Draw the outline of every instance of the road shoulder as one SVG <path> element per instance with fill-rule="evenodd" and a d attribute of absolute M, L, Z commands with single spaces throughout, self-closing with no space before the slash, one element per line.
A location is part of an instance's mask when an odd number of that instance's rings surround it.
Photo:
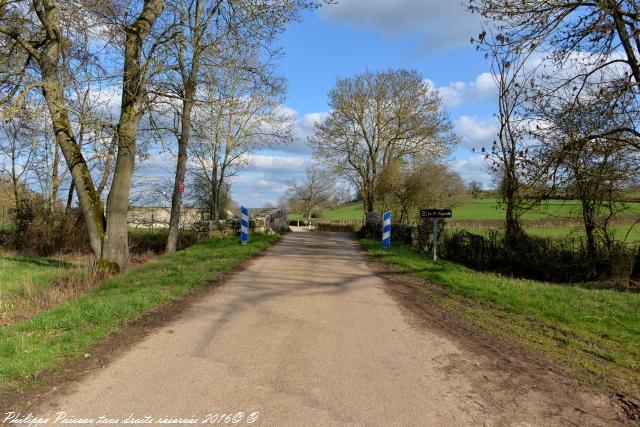
<path fill-rule="evenodd" d="M 458 374 L 466 375 L 471 379 L 473 386 L 492 407 L 499 407 L 505 412 L 517 413 L 523 404 L 521 396 L 544 396 L 547 402 L 553 402 L 558 416 L 569 424 L 594 418 L 604 419 L 611 423 L 625 425 L 640 419 L 636 403 L 633 399 L 605 388 L 599 388 L 571 374 L 569 370 L 537 353 L 525 348 L 509 338 L 492 335 L 461 314 L 446 308 L 440 301 L 451 299 L 461 299 L 446 290 L 400 268 L 384 262 L 369 254 L 364 250 L 368 266 L 385 282 L 384 289 L 403 309 L 409 322 L 419 328 L 424 328 L 451 339 L 471 356 L 469 360 L 449 361 L 446 368 Z M 472 362 L 476 356 L 480 362 Z"/>
<path fill-rule="evenodd" d="M 0 408 L 9 408 L 13 411 L 27 412 L 38 406 L 54 394 L 64 394 L 70 391 L 77 383 L 121 357 L 152 333 L 176 320 L 194 305 L 210 295 L 239 273 L 245 270 L 258 259 L 269 254 L 270 248 L 279 243 L 276 241 L 263 251 L 254 254 L 227 272 L 217 272 L 200 288 L 178 297 L 129 321 L 115 332 L 111 333 L 91 346 L 84 355 L 69 359 L 56 369 L 23 380 L 14 385 L 0 388 Z"/>

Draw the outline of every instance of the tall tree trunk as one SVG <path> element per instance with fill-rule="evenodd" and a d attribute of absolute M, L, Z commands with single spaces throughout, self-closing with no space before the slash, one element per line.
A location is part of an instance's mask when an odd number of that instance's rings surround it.
<path fill-rule="evenodd" d="M 191 123 L 191 114 L 195 92 L 195 81 L 191 80 L 187 85 L 182 107 L 181 128 L 181 132 L 178 144 L 178 153 L 172 200 L 169 228 L 169 233 L 166 248 L 167 253 L 176 251 L 179 231 L 179 225 L 181 213 L 182 192 L 180 190 L 180 185 L 184 183 L 186 171 L 187 151 L 187 147 L 189 143 Z"/>
<path fill-rule="evenodd" d="M 50 202 L 50 208 L 52 213 L 55 209 L 60 184 L 59 179 L 59 173 L 60 151 L 58 144 L 54 144 L 54 157 L 52 169 L 51 185 Z"/>
<path fill-rule="evenodd" d="M 172 199 L 169 227 L 169 233 L 166 248 L 166 252 L 174 252 L 177 248 L 181 211 L 182 193 L 179 186 L 184 183 L 186 171 L 187 149 L 189 143 L 191 124 L 191 116 L 197 84 L 201 48 L 200 44 L 201 24 L 201 0 L 196 0 L 193 33 L 193 51 L 190 71 L 184 70 L 184 40 L 180 46 L 180 52 L 182 69 L 181 70 L 184 89 L 184 97 L 182 101 L 181 132 L 178 144 L 178 154 Z M 190 22 L 189 18 L 183 8 L 181 22 L 183 34 L 187 31 L 185 17 Z"/>
<path fill-rule="evenodd" d="M 115 272 L 127 269 L 129 260 L 128 231 L 127 217 L 130 191 L 135 161 L 137 129 L 138 119 L 136 119 L 134 111 L 122 112 L 118 132 L 118 152 L 112 185 L 108 195 L 106 212 L 107 218 L 107 224 L 104 237 L 102 256 L 104 262 L 103 266 Z"/>
<path fill-rule="evenodd" d="M 365 212 L 373 212 L 374 210 L 375 203 L 374 202 L 374 196 L 373 191 L 368 191 L 364 199 L 365 207 Z"/>
<path fill-rule="evenodd" d="M 73 198 L 75 187 L 73 181 L 72 181 L 69 188 L 68 192 L 67 197 L 65 212 L 69 212 L 72 207 Z"/>
<path fill-rule="evenodd" d="M 12 183 L 14 199 L 14 206 L 16 210 L 16 212 L 19 208 L 20 196 L 19 198 L 18 183 L 14 173 L 12 176 Z"/>
<path fill-rule="evenodd" d="M 224 177 L 219 175 L 216 179 L 216 188 L 214 198 L 215 219 L 217 220 L 221 219 L 221 195 L 223 191 L 224 187 Z"/>
<path fill-rule="evenodd" d="M 216 177 L 212 186 L 212 217 L 215 221 L 220 219 L 219 208 L 219 190 L 218 181 Z"/>
<path fill-rule="evenodd" d="M 142 50 L 143 44 L 153 25 L 165 6 L 162 0 L 145 0 L 143 8 L 136 21 L 126 27 L 123 74 L 123 87 L 120 117 L 117 128 L 118 148 L 116 162 L 113 179 L 107 202 L 107 221 L 102 250 L 103 266 L 113 271 L 119 271 L 127 268 L 129 261 L 128 232 L 127 216 L 130 191 L 135 162 L 137 129 L 142 112 L 142 104 L 144 96 L 145 72 L 142 63 Z"/>
<path fill-rule="evenodd" d="M 17 212 L 19 205 L 19 196 L 18 183 L 17 166 L 16 162 L 17 158 L 16 149 L 17 141 L 14 139 L 13 141 L 11 159 L 11 177 L 14 199 L 14 205 Z"/>
<path fill-rule="evenodd" d="M 210 195 L 209 210 L 210 208 L 210 216 L 211 220 L 218 220 L 217 212 L 216 197 L 216 188 L 215 184 L 212 184 L 210 190 L 211 190 Z"/>
<path fill-rule="evenodd" d="M 612 15 L 618 36 L 627 56 L 627 63 L 631 69 L 632 74 L 637 85 L 640 84 L 640 65 L 636 56 L 636 53 L 632 46 L 629 32 L 625 23 L 625 19 L 618 3 L 614 0 L 609 0 L 605 3 L 605 7 L 609 8 Z M 637 33 L 637 29 L 635 27 L 633 31 Z"/>
<path fill-rule="evenodd" d="M 511 245 L 517 243 L 522 232 L 517 213 L 517 209 L 519 202 L 519 192 L 517 185 L 516 178 L 512 177 L 508 174 L 505 178 L 504 198 L 506 205 L 506 216 L 505 214 L 506 226 L 505 235 L 507 244 Z"/>
<path fill-rule="evenodd" d="M 75 185 L 78 198 L 86 223 L 89 236 L 90 245 L 96 257 L 100 258 L 102 253 L 102 240 L 104 232 L 104 219 L 102 203 L 96 191 L 86 162 L 74 137 L 69 118 L 62 85 L 59 76 L 58 69 L 60 42 L 58 36 L 60 34 L 58 13 L 54 3 L 44 0 L 42 4 L 42 8 L 39 17 L 45 27 L 51 30 L 42 51 L 36 55 L 42 78 L 42 93 L 50 113 L 56 141 L 60 148 L 71 173 L 72 179 Z"/>
<path fill-rule="evenodd" d="M 582 217 L 585 231 L 590 268 L 593 273 L 597 273 L 597 247 L 595 235 L 596 225 L 596 212 L 594 202 L 591 197 L 592 189 L 584 187 L 582 188 L 578 187 L 579 196 L 582 206 Z"/>

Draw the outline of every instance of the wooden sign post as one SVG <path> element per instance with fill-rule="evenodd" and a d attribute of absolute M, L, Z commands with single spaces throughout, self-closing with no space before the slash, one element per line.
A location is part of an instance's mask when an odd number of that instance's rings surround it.
<path fill-rule="evenodd" d="M 421 209 L 420 212 L 420 218 L 429 218 L 432 220 L 433 234 L 433 260 L 437 262 L 438 256 L 438 236 L 439 230 L 438 223 L 441 218 L 452 218 L 452 213 L 451 209 Z"/>

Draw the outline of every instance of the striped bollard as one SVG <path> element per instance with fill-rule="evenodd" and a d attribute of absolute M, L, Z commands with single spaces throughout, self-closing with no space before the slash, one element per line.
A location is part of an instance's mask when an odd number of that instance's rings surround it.
<path fill-rule="evenodd" d="M 391 241 L 391 211 L 388 211 L 383 214 L 383 222 L 382 245 L 383 248 L 389 248 Z"/>
<path fill-rule="evenodd" d="M 249 227 L 248 213 L 248 209 L 244 207 L 241 207 L 241 243 L 243 244 L 247 244 L 249 237 L 248 231 Z"/>

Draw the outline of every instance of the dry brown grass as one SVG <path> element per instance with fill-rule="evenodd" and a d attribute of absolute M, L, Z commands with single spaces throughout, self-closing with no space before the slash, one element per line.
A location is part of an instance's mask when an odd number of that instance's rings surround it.
<path fill-rule="evenodd" d="M 81 273 L 71 272 L 55 279 L 45 286 L 35 286 L 27 276 L 19 294 L 14 296 L 7 296 L 0 298 L 0 327 L 30 318 L 43 310 L 50 308 L 76 297 L 100 285 L 108 276 L 106 272 L 97 268 L 91 263 L 89 267 Z M 147 262 L 157 256 L 157 255 L 150 251 L 131 255 L 131 267 L 134 268 Z"/>
<path fill-rule="evenodd" d="M 21 292 L 17 295 L 3 298 L 0 302 L 0 327 L 19 321 L 28 319 L 43 310 L 49 308 L 73 298 L 95 287 L 106 278 L 106 274 L 94 268 L 90 268 L 82 274 L 72 273 L 55 279 L 46 286 L 38 288 L 27 280 L 24 283 Z"/>

